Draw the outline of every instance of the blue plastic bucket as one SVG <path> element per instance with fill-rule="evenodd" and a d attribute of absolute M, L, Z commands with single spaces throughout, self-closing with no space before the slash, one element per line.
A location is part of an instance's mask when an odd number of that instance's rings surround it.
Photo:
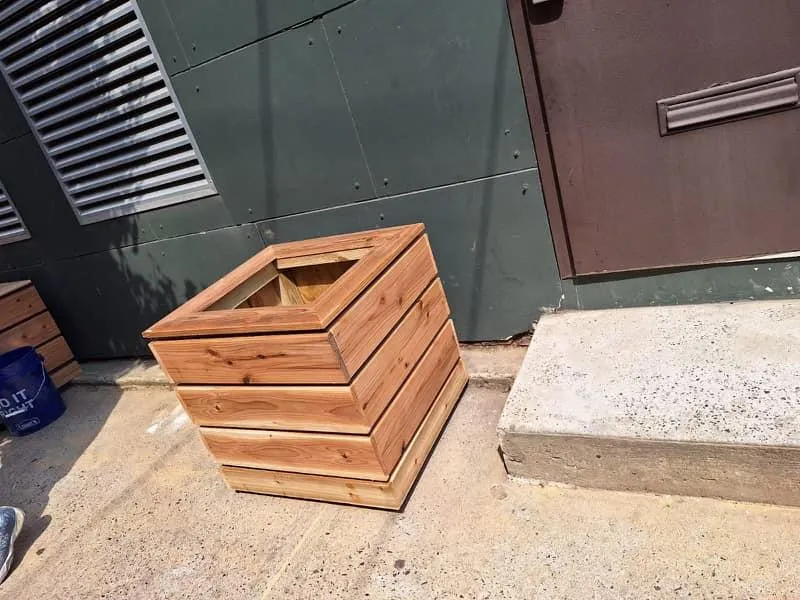
<path fill-rule="evenodd" d="M 46 371 L 43 358 L 31 346 L 25 346 L 0 355 L 0 417 L 13 436 L 24 436 L 39 430 L 56 420 L 63 414 L 66 408 L 58 391 Z"/>

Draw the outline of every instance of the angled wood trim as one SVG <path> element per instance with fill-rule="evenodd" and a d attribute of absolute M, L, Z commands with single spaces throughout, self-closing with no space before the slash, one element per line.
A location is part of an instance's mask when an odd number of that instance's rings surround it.
<path fill-rule="evenodd" d="M 424 226 L 420 224 L 413 224 L 368 231 L 322 237 L 308 240 L 275 244 L 271 246 L 277 259 L 288 258 L 358 248 L 374 247 L 397 235 L 406 235 L 409 231 L 418 230 L 416 236 L 420 233 Z"/>
<path fill-rule="evenodd" d="M 459 398 L 468 380 L 468 374 L 460 360 L 453 369 L 430 410 L 386 483 L 350 478 L 313 475 L 228 466 L 222 466 L 220 471 L 227 484 L 234 490 L 290 497 L 304 498 L 394 510 L 401 508 Z"/>
<path fill-rule="evenodd" d="M 311 265 L 318 265 L 358 260 L 364 257 L 371 249 L 366 247 L 364 248 L 358 248 L 307 255 L 302 256 L 277 259 L 277 267 L 280 269 L 287 269 Z"/>
<path fill-rule="evenodd" d="M 324 329 L 415 239 L 425 230 L 422 223 L 371 232 L 352 234 L 270 246 L 223 277 L 143 332 L 144 337 L 151 340 L 192 336 L 206 336 L 226 334 L 261 333 L 284 331 L 319 331 Z M 207 311 L 212 306 L 261 270 L 266 269 L 271 261 L 318 253 L 369 247 L 372 249 L 312 303 L 287 306 L 243 308 Z"/>
<path fill-rule="evenodd" d="M 321 294 L 314 304 L 322 323 L 326 327 L 346 308 L 407 248 L 424 233 L 424 225 L 418 224 L 385 230 L 392 233 L 383 239 L 383 243 L 377 246 L 337 280 L 336 284 Z"/>
<path fill-rule="evenodd" d="M 414 242 L 353 304 L 350 309 L 337 320 L 330 330 L 349 373 L 355 373 L 390 331 L 436 276 L 436 267 L 427 237 L 423 235 Z"/>

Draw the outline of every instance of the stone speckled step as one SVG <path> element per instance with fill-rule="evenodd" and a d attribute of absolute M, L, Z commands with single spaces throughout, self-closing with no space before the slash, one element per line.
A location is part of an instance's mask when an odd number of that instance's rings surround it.
<path fill-rule="evenodd" d="M 711 497 L 800 506 L 800 301 L 750 302 L 557 313 L 541 318 L 498 425 L 504 461 L 510 475 L 589 487 Z"/>

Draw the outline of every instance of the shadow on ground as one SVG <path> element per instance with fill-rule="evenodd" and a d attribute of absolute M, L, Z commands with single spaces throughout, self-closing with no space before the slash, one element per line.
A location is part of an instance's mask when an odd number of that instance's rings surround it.
<path fill-rule="evenodd" d="M 95 402 L 77 402 L 83 388 L 69 386 L 61 390 L 67 409 L 62 417 L 44 429 L 24 437 L 12 437 L 7 430 L 0 431 L 0 504 L 21 508 L 26 514 L 25 525 L 15 549 L 15 562 L 19 564 L 45 530 L 53 524 L 47 509 L 51 491 L 72 470 L 73 466 L 98 434 L 117 403 L 122 390 L 110 386 L 107 393 L 97 396 Z"/>

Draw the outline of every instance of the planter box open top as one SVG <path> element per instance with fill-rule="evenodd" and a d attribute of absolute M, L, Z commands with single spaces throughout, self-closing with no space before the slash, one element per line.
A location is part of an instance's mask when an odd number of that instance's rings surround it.
<path fill-rule="evenodd" d="M 177 386 L 177 393 L 212 455 L 222 466 L 222 474 L 234 489 L 392 508 L 400 507 L 467 380 L 445 296 L 422 224 L 270 246 L 143 332 L 160 364 Z"/>

